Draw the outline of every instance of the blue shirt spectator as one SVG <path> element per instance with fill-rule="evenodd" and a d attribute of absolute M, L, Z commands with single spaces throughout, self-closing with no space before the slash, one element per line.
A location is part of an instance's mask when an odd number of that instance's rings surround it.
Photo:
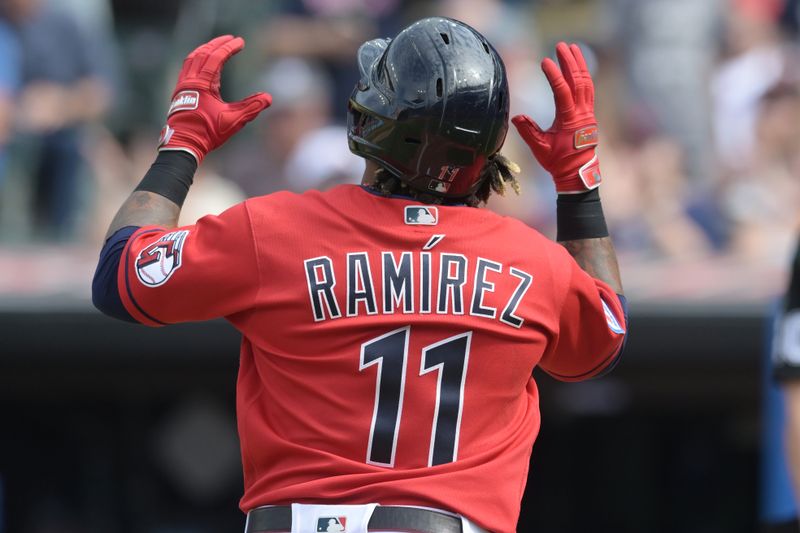
<path fill-rule="evenodd" d="M 78 202 L 79 177 L 82 164 L 80 141 L 81 126 L 86 122 L 100 118 L 108 108 L 110 91 L 93 48 L 100 45 L 89 41 L 82 33 L 78 24 L 69 14 L 50 9 L 39 0 L 6 0 L 2 5 L 2 15 L 15 31 L 20 43 L 21 57 L 21 88 L 16 104 L 15 122 L 20 128 L 20 142 L 24 144 L 32 169 L 26 169 L 25 175 L 30 176 L 33 202 L 34 225 L 39 237 L 60 240 L 71 239 Z"/>
<path fill-rule="evenodd" d="M 11 26 L 4 21 L 0 20 L 0 185 L 2 185 L 6 173 L 7 147 L 13 121 L 14 98 L 20 87 L 21 81 L 21 54 L 19 42 Z"/>

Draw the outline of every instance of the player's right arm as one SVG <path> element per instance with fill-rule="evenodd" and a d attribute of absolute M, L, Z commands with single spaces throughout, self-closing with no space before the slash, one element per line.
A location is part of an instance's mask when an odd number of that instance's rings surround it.
<path fill-rule="evenodd" d="M 235 103 L 223 102 L 219 92 L 221 71 L 226 61 L 245 46 L 243 39 L 226 34 L 203 44 L 187 56 L 179 76 L 165 126 L 161 135 L 158 157 L 137 188 L 123 204 L 110 224 L 92 284 L 92 296 L 95 307 L 112 317 L 154 325 L 184 320 L 195 320 L 233 313 L 247 299 L 255 283 L 244 265 L 255 265 L 249 217 L 245 205 L 236 206 L 218 217 L 206 217 L 194 226 L 176 229 L 180 210 L 198 166 L 209 152 L 220 146 L 271 103 L 271 97 L 265 93 L 258 93 Z"/>
<path fill-rule="evenodd" d="M 581 50 L 576 44 L 568 45 L 562 42 L 556 46 L 558 64 L 549 58 L 543 59 L 542 68 L 553 90 L 556 109 L 554 122 L 549 129 L 543 130 L 527 115 L 517 115 L 512 121 L 540 164 L 551 173 L 558 195 L 557 219 L 558 241 L 572 257 L 582 272 L 573 272 L 560 316 L 562 324 L 556 350 L 543 360 L 542 366 L 560 379 L 580 379 L 593 376 L 612 366 L 621 353 L 627 328 L 627 304 L 625 300 L 615 251 L 605 223 L 598 188 L 602 180 L 596 151 L 599 135 L 594 110 L 594 86 Z M 608 346 L 609 354 L 593 355 L 598 344 Z M 610 333 L 604 330 L 598 315 L 606 318 Z M 588 328 L 593 319 L 597 326 Z"/>

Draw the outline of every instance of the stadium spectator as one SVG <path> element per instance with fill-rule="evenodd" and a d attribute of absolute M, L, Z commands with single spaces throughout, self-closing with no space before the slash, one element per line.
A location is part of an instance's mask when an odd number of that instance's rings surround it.
<path fill-rule="evenodd" d="M 603 159 L 608 171 L 619 178 L 603 193 L 611 199 L 607 213 L 610 227 L 619 232 L 620 241 L 617 246 L 621 254 L 633 255 L 643 258 L 677 261 L 682 261 L 709 256 L 713 249 L 713 244 L 704 228 L 693 216 L 693 212 L 703 212 L 708 208 L 700 202 L 695 201 L 690 181 L 685 170 L 684 155 L 680 145 L 674 140 L 665 136 L 657 136 L 643 142 L 640 146 L 618 145 L 611 150 L 610 157 Z"/>
<path fill-rule="evenodd" d="M 287 166 L 294 152 L 304 138 L 333 123 L 334 118 L 331 113 L 331 82 L 325 71 L 316 64 L 301 58 L 284 58 L 270 65 L 262 76 L 261 87 L 270 87 L 273 101 L 270 111 L 270 119 L 258 124 L 258 135 L 233 145 L 228 151 L 223 166 L 230 177 L 250 196 L 265 194 L 284 189 L 301 191 L 304 187 L 295 182 L 293 176 L 287 173 Z M 340 141 L 327 149 L 348 154 L 347 139 L 344 133 Z M 320 157 L 312 154 L 308 157 Z"/>
<path fill-rule="evenodd" d="M 230 180 L 219 174 L 211 167 L 203 172 L 199 172 L 195 177 L 193 184 L 193 192 L 198 192 L 195 198 L 186 201 L 179 220 L 180 225 L 188 225 L 193 224 L 202 217 L 210 214 L 218 215 L 230 207 L 244 201 L 247 197 L 239 186 Z"/>
<path fill-rule="evenodd" d="M 741 261 L 753 264 L 771 264 L 780 266 L 787 265 L 796 229 L 800 220 L 797 209 L 800 204 L 800 157 L 797 151 L 797 140 L 800 136 L 800 90 L 795 82 L 777 84 L 766 92 L 759 102 L 753 132 L 754 143 L 747 166 L 735 171 L 729 171 L 724 177 L 722 197 L 726 211 L 732 223 L 730 252 Z"/>
<path fill-rule="evenodd" d="M 286 174 L 292 181 L 291 188 L 297 191 L 311 189 L 326 190 L 336 185 L 346 183 L 359 183 L 359 176 L 363 176 L 364 168 L 364 161 L 350 152 L 347 145 L 347 132 L 345 127 L 336 125 L 330 125 L 311 132 L 302 137 L 288 159 L 286 165 Z"/>
<path fill-rule="evenodd" d="M 95 60 L 97 56 L 93 53 L 75 21 L 66 14 L 49 9 L 41 0 L 6 0 L 2 5 L 2 17 L 13 27 L 20 41 L 22 86 L 17 99 L 17 124 L 23 136 L 20 140 L 33 155 L 30 159 L 34 218 L 34 222 L 40 236 L 61 240 L 69 239 L 73 233 L 78 195 L 78 179 L 81 166 L 81 126 L 90 121 L 100 119 L 108 108 L 110 100 L 108 86 Z"/>
<path fill-rule="evenodd" d="M 723 60 L 717 65 L 710 82 L 713 130 L 718 160 L 724 169 L 738 169 L 748 164 L 756 141 L 756 124 L 760 99 L 782 78 L 786 68 L 786 56 L 777 23 L 777 14 L 771 7 L 775 2 L 734 1 L 724 20 L 725 30 L 722 46 Z"/>
<path fill-rule="evenodd" d="M 20 64 L 21 60 L 19 42 L 11 26 L 4 21 L 0 20 L 0 63 L 0 189 L 3 184 L 6 171 L 6 149 L 12 132 L 14 116 L 14 96 L 19 87 L 20 81 Z"/>
<path fill-rule="evenodd" d="M 358 46 L 365 41 L 380 35 L 395 34 L 404 24 L 403 2 L 399 0 L 289 0 L 281 2 L 277 13 L 266 20 L 261 33 L 261 46 L 266 58 L 296 57 L 315 62 L 323 67 L 330 80 L 330 98 L 337 103 L 346 102 L 352 89 L 352 81 L 358 74 L 353 58 Z"/>

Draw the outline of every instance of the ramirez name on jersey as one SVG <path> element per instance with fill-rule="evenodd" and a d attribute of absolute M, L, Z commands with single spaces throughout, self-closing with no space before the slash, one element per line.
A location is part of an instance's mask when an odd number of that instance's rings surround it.
<path fill-rule="evenodd" d="M 515 314 L 533 279 L 532 275 L 513 267 L 507 268 L 502 263 L 479 257 L 471 269 L 467 257 L 461 254 L 441 252 L 435 258 L 432 252 L 401 252 L 398 257 L 390 251 L 346 253 L 346 258 L 335 261 L 328 255 L 304 259 L 305 271 L 313 319 L 318 321 L 363 315 L 391 314 L 399 311 L 403 313 L 469 314 L 474 316 L 497 320 L 509 326 L 520 328 L 525 321 Z M 503 296 L 503 308 L 490 306 L 484 301 L 487 293 L 494 293 L 501 277 L 510 277 L 512 282 L 501 285 L 516 287 Z M 334 289 L 341 279 L 346 283 L 346 302 L 341 302 Z M 374 273 L 371 264 L 380 266 L 380 272 Z M 376 293 L 376 287 L 381 287 L 380 303 Z M 472 287 L 471 295 L 464 292 L 467 285 Z M 434 271 L 434 262 L 438 262 L 438 269 Z"/>

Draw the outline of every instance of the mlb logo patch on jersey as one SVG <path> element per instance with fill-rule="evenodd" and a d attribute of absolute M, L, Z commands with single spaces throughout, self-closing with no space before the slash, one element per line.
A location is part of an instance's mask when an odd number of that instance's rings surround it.
<path fill-rule="evenodd" d="M 340 516 L 338 517 L 320 517 L 317 521 L 317 532 L 327 532 L 346 533 L 346 516 Z"/>
<path fill-rule="evenodd" d="M 438 211 L 437 207 L 431 206 L 406 206 L 404 213 L 404 220 L 407 225 L 436 225 L 438 222 Z"/>
<path fill-rule="evenodd" d="M 138 255 L 135 262 L 136 275 L 141 283 L 149 287 L 156 287 L 164 284 L 181 265 L 182 247 L 189 230 L 181 230 L 166 234 L 157 241 L 143 249 Z"/>

